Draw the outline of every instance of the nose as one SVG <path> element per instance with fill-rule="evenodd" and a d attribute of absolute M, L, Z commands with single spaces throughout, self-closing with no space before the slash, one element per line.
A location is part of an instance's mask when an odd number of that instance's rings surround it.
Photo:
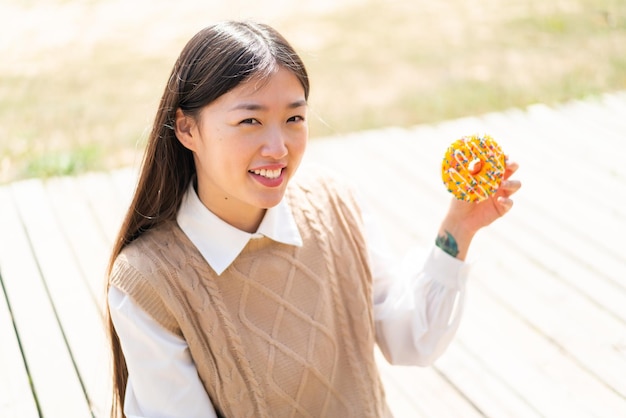
<path fill-rule="evenodd" d="M 264 142 L 261 152 L 264 157 L 272 158 L 277 160 L 283 158 L 287 155 L 288 151 L 286 143 L 286 136 L 284 132 L 279 128 L 276 128 L 269 130 Z"/>

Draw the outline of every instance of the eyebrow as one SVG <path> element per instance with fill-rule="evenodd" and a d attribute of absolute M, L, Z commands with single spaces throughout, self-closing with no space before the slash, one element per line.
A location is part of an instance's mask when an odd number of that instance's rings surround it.
<path fill-rule="evenodd" d="M 229 110 L 232 111 L 241 110 L 258 111 L 266 111 L 269 107 L 255 103 L 239 103 Z M 307 106 L 307 101 L 303 99 L 304 100 L 298 100 L 287 105 L 287 109 L 293 109 L 301 107 Z"/>

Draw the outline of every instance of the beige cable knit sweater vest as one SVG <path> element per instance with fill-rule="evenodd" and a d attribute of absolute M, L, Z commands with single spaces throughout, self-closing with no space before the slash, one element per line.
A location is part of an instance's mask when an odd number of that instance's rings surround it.
<path fill-rule="evenodd" d="M 372 309 L 371 278 L 358 208 L 349 192 L 328 179 L 314 178 L 291 184 L 287 195 L 304 242 L 302 247 L 283 245 L 265 238 L 251 240 L 233 264 L 218 277 L 175 222 L 169 222 L 148 231 L 126 247 L 115 262 L 110 283 L 126 292 L 163 327 L 186 340 L 200 377 L 219 415 L 230 418 L 320 417 L 339 418 L 390 417 L 373 354 L 375 340 Z"/>

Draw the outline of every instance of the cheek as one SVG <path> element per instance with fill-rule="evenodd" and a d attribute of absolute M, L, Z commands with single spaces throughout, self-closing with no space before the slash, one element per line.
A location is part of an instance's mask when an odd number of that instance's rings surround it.
<path fill-rule="evenodd" d="M 300 159 L 301 159 L 306 149 L 307 143 L 307 138 L 305 138 L 298 142 L 298 152 L 297 150 Z"/>
<path fill-rule="evenodd" d="M 297 134 L 292 138 L 291 147 L 291 153 L 295 154 L 301 157 L 305 150 L 308 140 L 308 132 L 306 129 L 301 132 Z"/>
<path fill-rule="evenodd" d="M 226 151 L 222 145 L 223 141 L 212 139 L 208 139 L 204 136 L 202 144 L 194 154 L 195 161 L 198 168 L 204 171 L 212 177 L 215 177 L 217 173 L 223 172 L 225 168 L 230 164 L 227 160 L 228 155 L 233 154 Z"/>

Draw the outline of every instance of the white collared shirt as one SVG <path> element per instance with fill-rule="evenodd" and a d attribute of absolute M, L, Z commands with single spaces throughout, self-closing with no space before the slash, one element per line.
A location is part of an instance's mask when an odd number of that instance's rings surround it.
<path fill-rule="evenodd" d="M 388 361 L 393 364 L 429 365 L 441 355 L 452 339 L 459 325 L 465 293 L 465 284 L 469 271 L 468 264 L 450 256 L 434 246 L 422 255 L 413 250 L 399 262 L 392 258 L 369 212 L 364 211 L 365 232 L 373 277 L 373 297 L 377 342 Z M 111 287 L 109 293 L 109 307 L 114 325 L 120 339 L 129 372 L 124 409 L 128 418 L 171 418 L 216 417 L 215 411 L 197 373 L 186 342 L 163 328 L 119 289 Z M 223 221 L 204 206 L 191 184 L 177 214 L 177 223 L 213 269 L 220 274 L 236 259 L 249 240 L 264 236 L 287 245 L 302 246 L 302 241 L 298 228 L 286 199 L 267 211 L 256 233 L 252 234 L 237 229 Z"/>
<path fill-rule="evenodd" d="M 238 229 L 223 221 L 206 208 L 197 195 L 194 188 L 191 186 L 184 197 L 177 218 L 177 223 L 203 256 L 212 269 L 219 275 L 235 260 L 250 240 L 263 236 L 287 245 L 302 246 L 302 240 L 291 211 L 284 198 L 277 206 L 267 210 L 265 215 L 256 233 L 252 234 Z"/>

